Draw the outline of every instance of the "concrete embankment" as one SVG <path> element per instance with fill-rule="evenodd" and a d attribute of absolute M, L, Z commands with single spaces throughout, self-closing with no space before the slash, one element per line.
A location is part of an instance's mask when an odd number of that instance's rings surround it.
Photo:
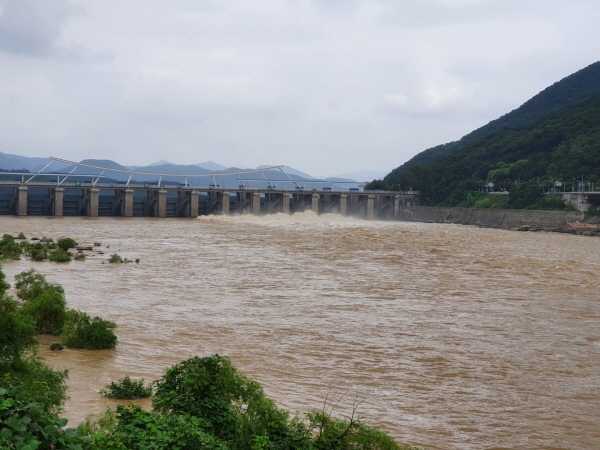
<path fill-rule="evenodd" d="M 438 207 L 413 207 L 400 209 L 397 219 L 404 221 L 462 224 L 494 228 L 513 229 L 523 231 L 551 231 L 590 235 L 600 235 L 600 216 L 590 215 L 575 211 L 564 212 L 560 211 L 540 211 L 454 208 Z"/>

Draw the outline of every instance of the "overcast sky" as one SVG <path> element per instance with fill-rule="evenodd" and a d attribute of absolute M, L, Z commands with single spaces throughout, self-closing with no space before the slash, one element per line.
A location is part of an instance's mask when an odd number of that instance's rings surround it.
<path fill-rule="evenodd" d="M 330 175 L 366 169 L 389 171 L 428 147 L 454 140 L 515 108 L 552 83 L 600 59 L 600 0 L 230 0 L 81 0 L 0 0 L 0 151 L 28 156 L 54 156 L 78 161 L 85 158 L 112 159 L 123 164 L 146 164 L 162 159 L 185 165 L 211 160 L 221 164 L 254 167 L 260 164 L 286 164 L 314 175 Z"/>

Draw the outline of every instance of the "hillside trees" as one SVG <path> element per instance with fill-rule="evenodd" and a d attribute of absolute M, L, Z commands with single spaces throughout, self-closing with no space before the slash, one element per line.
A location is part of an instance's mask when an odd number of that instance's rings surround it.
<path fill-rule="evenodd" d="M 495 130 L 477 140 L 456 149 L 450 154 L 430 163 L 397 168 L 381 180 L 374 181 L 367 187 L 375 188 L 393 184 L 403 188 L 410 187 L 421 192 L 421 200 L 423 205 L 455 206 L 464 201 L 468 193 L 479 190 L 488 182 L 506 183 L 512 196 L 508 203 L 509 207 L 530 207 L 539 202 L 543 191 L 536 198 L 531 192 L 542 190 L 541 186 L 558 180 L 568 183 L 584 175 L 593 183 L 600 183 L 600 95 L 585 101 L 550 113 L 525 126 Z M 528 195 L 523 196 L 523 189 L 531 191 Z M 523 184 L 532 186 L 529 188 L 519 188 Z"/>

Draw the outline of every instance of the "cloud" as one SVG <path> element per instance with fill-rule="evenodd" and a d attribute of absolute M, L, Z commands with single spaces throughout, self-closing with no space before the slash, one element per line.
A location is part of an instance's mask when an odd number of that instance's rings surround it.
<path fill-rule="evenodd" d="M 524 2 L 520 0 L 357 0 L 346 2 L 306 0 L 242 0 L 60 1 L 0 0 L 0 151 L 35 156 L 53 154 L 69 159 L 112 158 L 124 164 L 143 164 L 162 159 L 191 163 L 211 159 L 225 165 L 255 166 L 270 161 L 287 164 L 309 172 L 324 173 L 323 167 L 336 167 L 335 173 L 370 168 L 381 170 L 391 169 L 425 148 L 455 139 L 515 108 L 548 85 L 596 60 L 600 51 L 599 10 L 592 0 L 574 0 L 568 5 L 558 0 Z"/>
<path fill-rule="evenodd" d="M 46 1 L 42 2 L 31 0 L 5 0 L 0 3 L 0 49 L 17 54 L 46 55 L 54 50 L 66 21 L 80 9 L 67 0 Z"/>

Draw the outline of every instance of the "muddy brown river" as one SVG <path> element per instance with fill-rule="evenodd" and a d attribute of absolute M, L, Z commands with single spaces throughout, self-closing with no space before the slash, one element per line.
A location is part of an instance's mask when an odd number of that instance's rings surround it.
<path fill-rule="evenodd" d="M 218 353 L 229 356 L 240 370 L 260 382 L 278 405 L 295 412 L 321 407 L 325 398 L 341 399 L 336 411 L 345 415 L 355 400 L 363 400 L 358 413 L 369 423 L 389 431 L 398 440 L 433 449 L 600 449 L 600 239 L 558 234 L 516 232 L 454 225 L 361 221 L 306 213 L 292 216 L 181 219 L 0 217 L 0 232 L 53 237 L 69 236 L 86 245 L 99 241 L 105 254 L 67 263 L 4 261 L 3 269 L 11 283 L 14 275 L 31 267 L 64 286 L 69 306 L 117 322 L 118 348 L 110 351 L 65 350 L 51 353 L 45 344 L 40 351 L 54 367 L 69 368 L 69 400 L 64 412 L 72 425 L 114 403 L 97 393 L 111 380 L 126 375 L 156 380 L 168 366 L 190 356 Z M 104 264 L 111 252 L 142 262 L 129 264 Z"/>

